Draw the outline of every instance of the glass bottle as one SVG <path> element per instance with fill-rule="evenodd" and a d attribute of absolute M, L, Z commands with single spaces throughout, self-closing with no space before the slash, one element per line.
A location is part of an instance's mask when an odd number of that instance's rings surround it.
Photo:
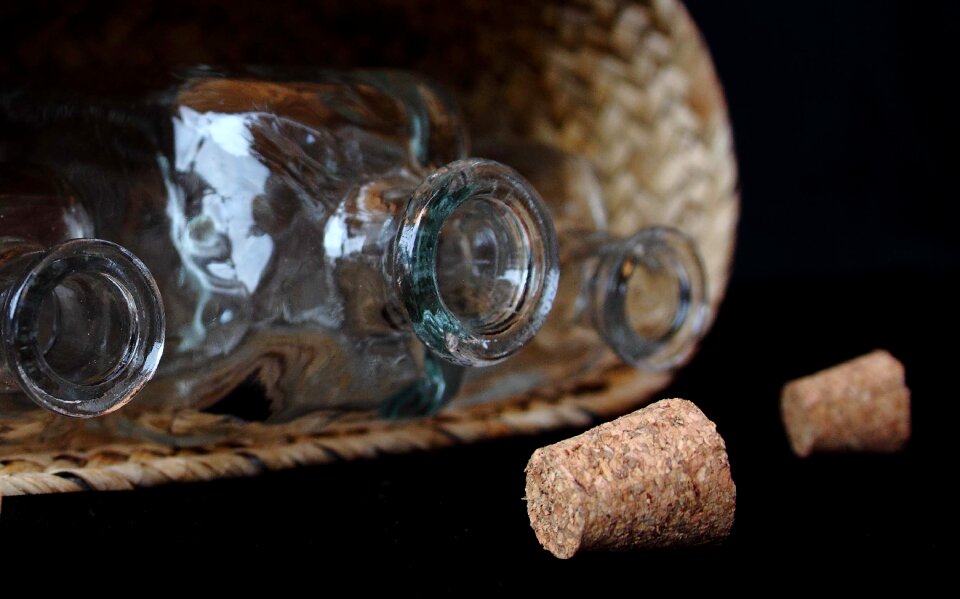
<path fill-rule="evenodd" d="M 164 344 L 164 317 L 158 289 L 143 263 L 121 246 L 100 239 L 84 238 L 92 235 L 90 216 L 69 196 L 44 186 L 42 181 L 22 172 L 12 174 L 0 170 L 0 393 L 0 445 L 4 445 L 8 433 L 22 432 L 14 423 L 35 412 L 37 405 L 57 414 L 82 418 L 98 416 L 117 410 L 132 399 L 156 371 Z"/>
<path fill-rule="evenodd" d="M 247 72 L 232 75 L 201 69 L 146 101 L 29 99 L 24 95 L 3 98 L 5 142 L 20 163 L 42 165 L 71 187 L 102 230 L 140 255 L 156 276 L 166 303 L 169 346 L 156 381 L 146 390 L 150 408 L 218 409 L 216 404 L 236 384 L 253 376 L 269 380 L 267 421 L 285 420 L 319 410 L 378 410 L 401 414 L 431 408 L 448 396 L 447 365 L 478 366 L 499 362 L 527 342 L 544 321 L 556 290 L 558 271 L 555 233 L 537 192 L 510 168 L 491 161 L 466 158 L 466 135 L 457 111 L 441 89 L 407 74 L 391 72 Z M 58 110 L 37 109 L 53 101 Z"/>
<path fill-rule="evenodd" d="M 600 184 L 585 158 L 542 144 L 514 141 L 484 143 L 477 154 L 511 162 L 542 194 L 553 215 L 559 237 L 561 273 L 560 284 L 551 315 L 537 337 L 517 355 L 493 368 L 468 372 L 457 403 L 467 404 L 491 401 L 531 391 L 556 387 L 584 372 L 611 362 L 613 357 L 640 370 L 665 371 L 685 361 L 705 329 L 708 316 L 705 272 L 694 242 L 676 229 L 665 227 L 646 227 L 623 239 L 609 234 Z"/>

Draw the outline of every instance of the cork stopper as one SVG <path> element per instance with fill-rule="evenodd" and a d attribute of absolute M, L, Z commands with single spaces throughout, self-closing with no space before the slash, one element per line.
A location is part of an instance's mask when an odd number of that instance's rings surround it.
<path fill-rule="evenodd" d="M 805 457 L 816 451 L 858 451 L 893 452 L 901 450 L 910 436 L 910 393 L 905 384 L 905 371 L 903 365 L 885 350 L 878 350 L 871 353 L 803 378 L 788 382 L 783 389 L 781 399 L 781 412 L 792 450 L 800 457 Z"/>
<path fill-rule="evenodd" d="M 526 491 L 527 509 L 531 524 L 541 544 L 558 558 L 567 559 L 582 550 L 613 550 L 707 544 L 727 537 L 734 521 L 736 492 L 724 443 L 715 426 L 693 403 L 680 399 L 666 399 L 574 437 L 534 451 L 526 469 Z"/>

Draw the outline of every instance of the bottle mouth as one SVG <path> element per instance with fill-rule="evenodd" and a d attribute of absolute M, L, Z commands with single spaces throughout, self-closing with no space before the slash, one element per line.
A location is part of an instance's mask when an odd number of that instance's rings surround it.
<path fill-rule="evenodd" d="M 142 262 L 121 246 L 101 240 L 79 239 L 57 245 L 36 262 L 8 294 L 3 309 L 3 332 L 8 368 L 28 396 L 44 408 L 72 417 L 94 417 L 114 411 L 129 402 L 157 370 L 164 343 L 164 314 L 158 289 L 150 273 Z"/>
<path fill-rule="evenodd" d="M 393 265 L 403 303 L 416 334 L 439 358 L 464 366 L 492 365 L 520 349 L 541 328 L 556 294 L 559 273 L 557 241 L 547 208 L 533 187 L 514 170 L 491 160 L 467 159 L 451 163 L 435 171 L 414 192 L 404 212 L 393 251 Z"/>
<path fill-rule="evenodd" d="M 655 227 L 642 230 L 627 239 L 614 245 L 601 257 L 594 283 L 595 316 L 597 327 L 608 344 L 623 361 L 641 370 L 664 371 L 681 364 L 688 358 L 705 331 L 709 315 L 705 271 L 694 242 L 679 231 L 665 227 Z"/>

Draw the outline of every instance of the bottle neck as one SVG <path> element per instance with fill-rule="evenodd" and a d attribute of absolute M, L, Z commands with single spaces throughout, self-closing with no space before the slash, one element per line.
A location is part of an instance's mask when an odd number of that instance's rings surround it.
<path fill-rule="evenodd" d="M 653 371 L 667 370 L 682 363 L 690 354 L 705 331 L 709 313 L 706 276 L 694 242 L 677 230 L 665 227 L 654 227 L 641 230 L 628 239 L 606 239 L 593 253 L 593 273 L 589 279 L 588 294 L 593 324 L 610 348 L 625 362 L 639 369 Z"/>
<path fill-rule="evenodd" d="M 42 407 L 67 416 L 88 417 L 101 415 L 116 410 L 131 400 L 156 371 L 164 343 L 164 317 L 158 289 L 145 266 L 125 249 L 110 242 L 91 239 L 72 240 L 47 248 L 10 238 L 0 239 L 0 389 L 21 391 Z"/>
<path fill-rule="evenodd" d="M 380 408 L 381 417 L 395 419 L 430 415 L 435 413 L 445 406 L 457 393 L 462 386 L 464 375 L 468 369 L 440 359 L 430 352 L 424 358 L 423 368 L 421 377 L 383 402 Z"/>
<path fill-rule="evenodd" d="M 498 362 L 520 349 L 542 326 L 556 293 L 559 272 L 556 236 L 543 201 L 529 183 L 507 166 L 488 160 L 468 159 L 453 162 L 433 172 L 413 193 L 404 210 L 398 217 L 398 228 L 389 257 L 398 293 L 415 333 L 431 351 L 448 362 L 464 366 L 483 366 Z"/>

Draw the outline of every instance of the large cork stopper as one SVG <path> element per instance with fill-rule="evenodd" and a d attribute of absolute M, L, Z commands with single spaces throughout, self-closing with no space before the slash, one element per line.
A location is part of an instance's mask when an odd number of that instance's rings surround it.
<path fill-rule="evenodd" d="M 727 537 L 734 521 L 736 492 L 723 439 L 718 434 L 715 426 L 691 401 L 669 398 L 581 434 L 535 451 L 526 468 L 526 500 L 530 522 L 541 544 L 558 558 L 570 558 L 579 551 L 591 549 L 619 550 L 710 543 Z"/>
<path fill-rule="evenodd" d="M 799 457 L 805 457 L 815 451 L 859 451 L 892 452 L 902 449 L 910 435 L 910 393 L 905 384 L 904 366 L 886 351 L 878 350 L 866 355 L 786 384 L 783 389 L 781 400 L 782 417 L 792 449 Z"/>

